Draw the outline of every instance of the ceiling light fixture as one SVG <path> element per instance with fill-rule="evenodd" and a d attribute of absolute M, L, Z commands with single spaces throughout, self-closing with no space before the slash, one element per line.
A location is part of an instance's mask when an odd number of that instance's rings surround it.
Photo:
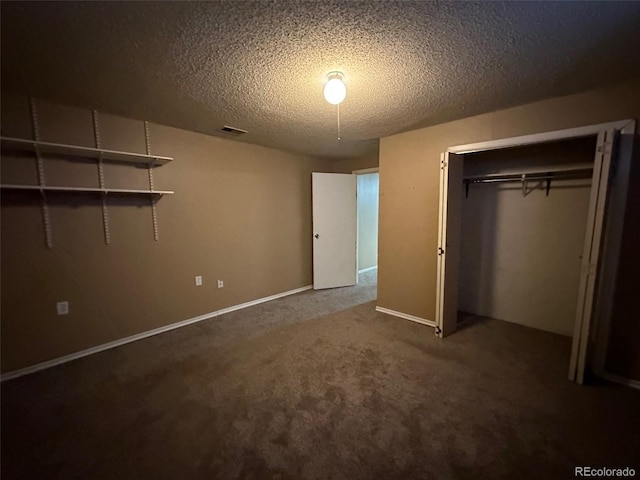
<path fill-rule="evenodd" d="M 342 72 L 334 71 L 327 74 L 327 81 L 324 88 L 324 97 L 330 104 L 338 105 L 346 98 L 346 87 L 343 80 L 343 76 Z"/>
<path fill-rule="evenodd" d="M 337 118 L 338 140 L 341 140 L 340 123 L 340 103 L 346 98 L 346 86 L 343 80 L 344 76 L 342 72 L 337 71 L 333 71 L 327 74 L 327 81 L 324 87 L 324 96 L 327 102 L 337 107 Z"/>

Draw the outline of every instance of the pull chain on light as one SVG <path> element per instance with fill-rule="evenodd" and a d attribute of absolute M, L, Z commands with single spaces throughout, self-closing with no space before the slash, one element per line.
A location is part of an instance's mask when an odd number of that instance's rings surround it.
<path fill-rule="evenodd" d="M 341 140 L 340 121 L 340 107 L 338 103 L 337 105 L 337 118 L 338 136 L 338 140 Z"/>

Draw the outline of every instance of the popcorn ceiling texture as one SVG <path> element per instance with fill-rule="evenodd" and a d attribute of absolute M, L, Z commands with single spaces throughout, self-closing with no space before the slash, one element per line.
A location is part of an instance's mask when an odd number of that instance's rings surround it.
<path fill-rule="evenodd" d="M 2 2 L 2 89 L 223 137 L 218 130 L 225 124 L 250 131 L 248 135 L 233 139 L 321 157 L 348 158 L 375 152 L 379 138 L 395 133 L 554 96 L 572 93 L 640 76 L 636 47 L 640 42 L 640 2 L 423 2 L 370 0 L 366 2 L 344 1 L 289 2 Z M 337 141 L 336 108 L 325 101 L 322 92 L 325 75 L 332 70 L 344 71 L 348 94 L 341 107 L 342 141 Z"/>

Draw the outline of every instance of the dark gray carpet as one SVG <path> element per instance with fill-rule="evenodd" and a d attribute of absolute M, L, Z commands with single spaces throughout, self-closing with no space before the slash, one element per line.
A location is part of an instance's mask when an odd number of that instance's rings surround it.
<path fill-rule="evenodd" d="M 229 479 L 274 478 L 278 479 L 503 478 L 572 478 L 574 466 L 635 466 L 637 473 L 640 448 L 640 392 L 607 384 L 582 387 L 566 381 L 570 343 L 567 338 L 495 320 L 475 319 L 444 341 L 435 339 L 431 328 L 374 312 L 375 284 L 373 275 L 358 287 L 300 294 L 219 317 L 2 384 L 2 479 Z"/>

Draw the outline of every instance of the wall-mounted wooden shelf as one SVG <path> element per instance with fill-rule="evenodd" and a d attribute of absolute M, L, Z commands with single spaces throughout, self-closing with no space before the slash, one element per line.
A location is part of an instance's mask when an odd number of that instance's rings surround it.
<path fill-rule="evenodd" d="M 109 162 L 130 163 L 147 167 L 161 166 L 173 160 L 173 158 L 169 157 L 160 156 L 118 151 L 98 148 L 94 148 L 24 139 L 7 137 L 0 137 L 0 141 L 3 148 L 29 151 L 43 155 L 50 155 L 69 156 L 88 159 L 101 160 Z"/>
<path fill-rule="evenodd" d="M 90 194 L 98 194 L 102 200 L 102 215 L 105 243 L 110 244 L 108 205 L 108 196 L 127 195 L 140 196 L 150 204 L 154 239 L 158 240 L 158 224 L 156 212 L 156 203 L 163 195 L 172 195 L 174 191 L 154 189 L 153 169 L 171 162 L 174 158 L 163 156 L 151 155 L 148 124 L 144 121 L 144 130 L 146 149 L 146 154 L 103 149 L 100 144 L 100 136 L 97 111 L 92 111 L 95 148 L 57 143 L 39 141 L 39 125 L 35 99 L 30 99 L 32 127 L 35 139 L 25 139 L 0 136 L 0 145 L 3 150 L 24 151 L 32 153 L 36 161 L 37 185 L 19 184 L 1 184 L 0 189 L 24 191 L 37 191 L 41 195 L 45 238 L 46 245 L 52 249 L 52 237 L 47 195 L 59 193 Z M 96 162 L 99 187 L 59 186 L 45 185 L 45 160 L 57 157 L 67 159 L 90 160 Z M 103 163 L 117 163 L 146 168 L 148 171 L 149 189 L 132 189 L 108 188 L 105 183 Z"/>
<path fill-rule="evenodd" d="M 92 187 L 75 187 L 53 186 L 22 185 L 12 184 L 1 184 L 0 188 L 4 189 L 23 190 L 32 190 L 44 192 L 67 192 L 86 193 L 117 194 L 130 194 L 153 195 L 173 195 L 175 191 L 161 190 L 131 189 L 104 188 Z"/>

